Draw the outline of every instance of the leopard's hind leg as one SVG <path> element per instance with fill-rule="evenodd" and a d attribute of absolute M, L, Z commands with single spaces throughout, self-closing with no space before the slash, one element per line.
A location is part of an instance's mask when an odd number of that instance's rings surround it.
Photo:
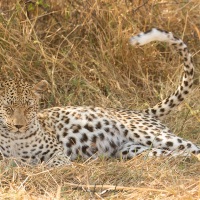
<path fill-rule="evenodd" d="M 155 157 L 162 156 L 189 156 L 192 154 L 190 153 L 196 154 L 200 154 L 200 148 L 194 145 L 189 151 L 187 148 L 183 149 L 170 149 L 166 147 L 159 147 L 145 146 L 141 144 L 134 144 L 132 141 L 124 143 L 122 145 L 116 153 L 115 157 L 125 159 L 130 159 L 144 152 L 146 153 L 145 155 L 149 157 L 157 156 Z"/>

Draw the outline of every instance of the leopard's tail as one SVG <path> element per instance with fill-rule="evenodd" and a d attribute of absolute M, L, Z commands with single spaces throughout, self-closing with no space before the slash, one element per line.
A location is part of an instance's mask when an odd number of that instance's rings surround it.
<path fill-rule="evenodd" d="M 182 80 L 176 91 L 160 102 L 153 107 L 144 110 L 144 113 L 148 114 L 156 118 L 160 118 L 163 116 L 167 115 L 174 107 L 178 105 L 183 101 L 190 91 L 193 83 L 194 69 L 192 58 L 191 54 L 190 54 L 186 45 L 182 40 L 175 37 L 171 32 L 167 32 L 159 29 L 154 28 L 149 31 L 145 32 L 143 32 L 130 38 L 130 43 L 134 46 L 139 45 L 137 46 L 141 46 L 144 45 L 153 41 L 157 41 L 166 42 L 173 46 L 179 53 L 183 60 L 184 66 L 184 72 Z"/>

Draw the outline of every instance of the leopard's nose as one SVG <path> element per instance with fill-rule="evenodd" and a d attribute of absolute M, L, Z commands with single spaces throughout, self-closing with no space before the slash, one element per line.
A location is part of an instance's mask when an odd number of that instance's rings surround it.
<path fill-rule="evenodd" d="M 23 125 L 15 125 L 16 128 L 19 129 L 23 127 Z"/>

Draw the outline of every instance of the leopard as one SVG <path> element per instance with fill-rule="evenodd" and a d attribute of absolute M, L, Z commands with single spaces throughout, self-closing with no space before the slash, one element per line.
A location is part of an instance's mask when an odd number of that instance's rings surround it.
<path fill-rule="evenodd" d="M 39 104 L 41 96 L 48 88 L 48 82 L 44 80 L 32 85 L 22 79 L 6 80 L 0 83 L 0 152 L 5 157 L 13 157 L 18 159 L 22 163 L 27 163 L 31 165 L 36 165 L 40 163 L 44 163 L 51 167 L 68 165 L 79 158 L 87 159 L 102 156 L 108 158 L 129 159 L 142 154 L 149 157 L 174 156 L 189 156 L 193 154 L 200 154 L 200 147 L 192 142 L 184 139 L 176 135 L 165 125 L 160 120 L 183 101 L 190 91 L 193 82 L 194 68 L 191 56 L 186 45 L 182 40 L 177 38 L 170 32 L 154 28 L 149 31 L 141 33 L 135 36 L 131 37 L 130 42 L 133 46 L 139 45 L 140 46 L 155 41 L 167 42 L 173 46 L 183 58 L 184 66 L 184 74 L 181 82 L 175 92 L 156 105 L 145 110 L 133 110 L 117 108 L 108 108 L 89 106 L 70 106 L 52 107 L 41 110 Z"/>

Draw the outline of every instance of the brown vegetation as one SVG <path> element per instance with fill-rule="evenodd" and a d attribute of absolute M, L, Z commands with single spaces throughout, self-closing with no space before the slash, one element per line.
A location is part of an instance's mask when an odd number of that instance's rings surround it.
<path fill-rule="evenodd" d="M 132 109 L 143 109 L 155 104 L 174 91 L 180 80 L 182 69 L 182 62 L 177 55 L 167 45 L 158 43 L 144 46 L 140 48 L 133 48 L 128 43 L 129 37 L 143 31 L 156 27 L 173 32 L 178 37 L 182 38 L 188 45 L 191 52 L 194 56 L 195 70 L 195 82 L 192 94 L 173 112 L 165 119 L 165 123 L 177 134 L 196 143 L 200 143 L 200 117 L 199 108 L 200 100 L 199 85 L 200 63 L 199 55 L 200 47 L 200 4 L 198 0 L 172 0 L 168 1 L 160 0 L 104 0 L 100 1 L 86 0 L 81 1 L 77 0 L 26 0 L 22 1 L 6 0 L 0 2 L 0 75 L 2 79 L 20 76 L 32 83 L 45 79 L 50 83 L 49 93 L 45 94 L 45 98 L 41 103 L 41 108 L 59 105 L 90 105 L 108 107 L 120 107 Z M 18 167 L 14 160 L 4 160 L 0 162 L 0 199 L 150 199 L 200 199 L 200 163 L 196 157 L 188 158 L 168 158 L 146 159 L 143 155 L 129 161 L 124 161 L 100 158 L 96 160 L 78 161 L 71 166 L 55 169 L 46 169 L 43 165 L 36 167 Z"/>

